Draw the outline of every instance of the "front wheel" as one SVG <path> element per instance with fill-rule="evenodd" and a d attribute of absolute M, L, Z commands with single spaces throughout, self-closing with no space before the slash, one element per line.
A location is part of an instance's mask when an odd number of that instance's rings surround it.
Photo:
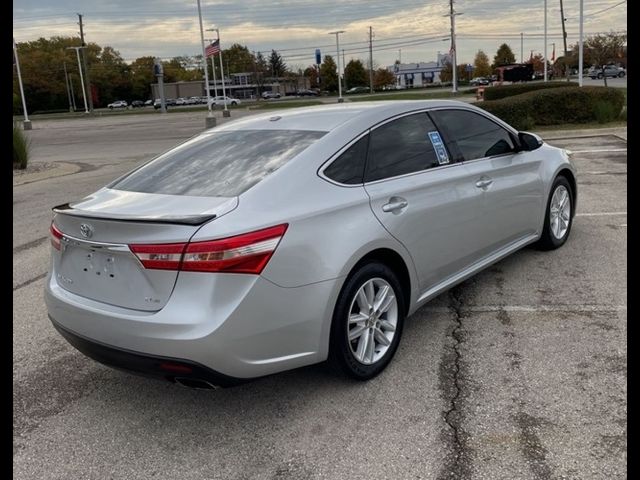
<path fill-rule="evenodd" d="M 337 300 L 332 322 L 329 352 L 329 363 L 351 377 L 360 380 L 367 380 L 376 376 L 389 364 L 398 346 L 402 332 L 405 315 L 405 304 L 400 284 L 394 272 L 384 264 L 373 262 L 364 265 L 348 278 Z"/>
<path fill-rule="evenodd" d="M 559 176 L 554 181 L 548 201 L 542 235 L 536 245 L 540 250 L 552 250 L 561 247 L 567 240 L 572 226 L 574 198 L 571 186 L 567 179 L 563 176 Z"/>
<path fill-rule="evenodd" d="M 624 74 L 626 73 L 622 72 L 618 74 L 619 78 L 622 78 L 626 75 Z"/>

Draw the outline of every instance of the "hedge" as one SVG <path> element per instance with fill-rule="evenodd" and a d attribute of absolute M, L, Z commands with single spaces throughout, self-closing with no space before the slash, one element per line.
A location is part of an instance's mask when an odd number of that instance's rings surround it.
<path fill-rule="evenodd" d="M 521 130 L 531 129 L 535 125 L 554 125 L 566 123 L 585 123 L 595 121 L 603 122 L 602 111 L 609 111 L 613 117 L 604 121 L 615 120 L 622 110 L 624 103 L 624 94 L 620 89 L 609 87 L 563 87 L 530 92 L 498 100 L 480 102 L 476 105 L 495 115 L 515 128 Z"/>
<path fill-rule="evenodd" d="M 570 86 L 575 87 L 579 86 L 577 82 L 555 81 L 545 82 L 521 83 L 490 87 L 485 89 L 484 96 L 484 100 L 496 100 L 525 93 L 544 89 L 566 87 Z"/>

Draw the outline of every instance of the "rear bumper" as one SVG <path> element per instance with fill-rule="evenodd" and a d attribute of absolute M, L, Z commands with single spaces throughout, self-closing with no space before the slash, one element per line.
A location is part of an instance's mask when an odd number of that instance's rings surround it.
<path fill-rule="evenodd" d="M 45 288 L 45 300 L 49 315 L 55 326 L 91 343 L 130 353 L 135 357 L 118 357 L 117 365 L 127 370 L 139 371 L 138 355 L 147 358 L 179 359 L 205 368 L 209 371 L 234 379 L 246 379 L 259 377 L 323 361 L 327 358 L 329 328 L 336 297 L 340 286 L 338 279 L 292 288 L 281 287 L 259 276 L 228 274 L 204 274 L 182 272 L 170 299 L 160 311 L 146 312 L 122 308 L 88 299 L 65 290 L 58 283 L 54 274 L 48 276 Z M 107 364 L 114 364 L 112 354 L 104 360 L 95 356 L 96 347 L 85 352 L 85 343 L 71 340 L 61 331 L 71 344 L 90 357 Z M 142 373 L 148 373 L 146 360 Z M 128 360 L 133 361 L 133 366 L 126 365 Z"/>
<path fill-rule="evenodd" d="M 65 328 L 49 316 L 53 325 L 64 338 L 75 348 L 87 356 L 101 363 L 110 367 L 149 377 L 173 381 L 177 378 L 181 379 L 185 378 L 207 382 L 216 387 L 230 387 L 244 382 L 246 380 L 228 376 L 192 361 L 188 360 L 139 353 L 107 345 L 84 337 Z"/>

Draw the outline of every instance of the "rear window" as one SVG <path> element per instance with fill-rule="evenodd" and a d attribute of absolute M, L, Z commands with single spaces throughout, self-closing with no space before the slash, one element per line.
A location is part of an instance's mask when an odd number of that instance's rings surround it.
<path fill-rule="evenodd" d="M 194 139 L 162 155 L 110 186 L 113 189 L 146 193 L 197 196 L 235 196 L 244 192 L 281 167 L 313 143 L 327 133 L 318 131 L 275 130 L 244 130 L 215 132 Z"/>

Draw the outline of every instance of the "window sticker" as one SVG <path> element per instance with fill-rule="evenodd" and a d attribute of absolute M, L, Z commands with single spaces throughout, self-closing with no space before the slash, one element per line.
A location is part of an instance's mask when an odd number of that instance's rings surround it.
<path fill-rule="evenodd" d="M 435 151 L 440 165 L 449 164 L 449 159 L 448 155 L 438 131 L 432 131 L 427 133 Z"/>

